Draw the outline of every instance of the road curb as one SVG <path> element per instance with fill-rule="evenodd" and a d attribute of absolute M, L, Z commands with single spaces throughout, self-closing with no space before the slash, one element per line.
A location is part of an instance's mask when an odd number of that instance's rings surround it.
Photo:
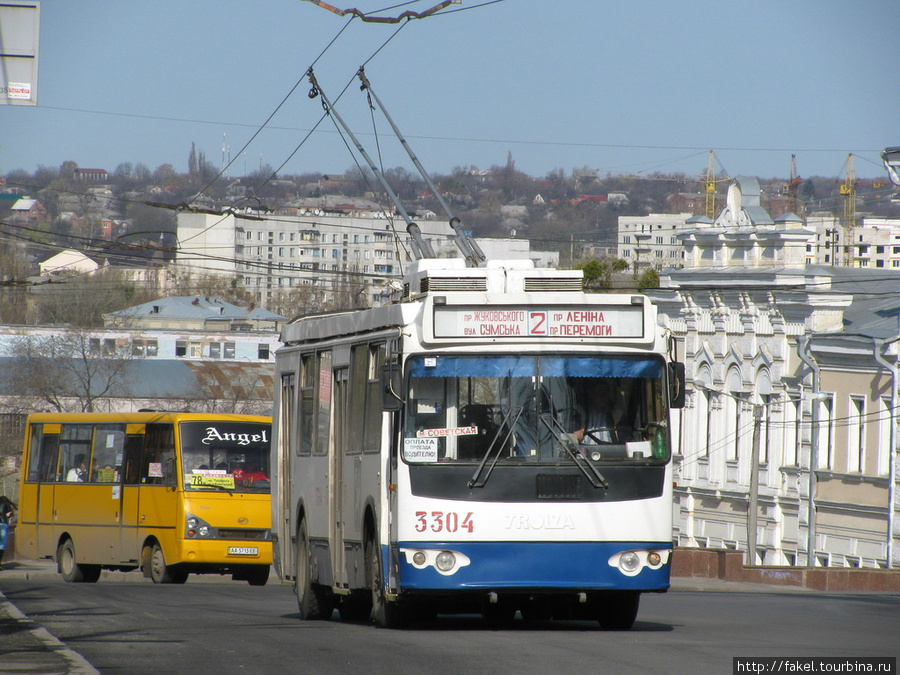
<path fill-rule="evenodd" d="M 4 646 L 11 650 L 4 655 L 2 669 L 7 672 L 40 672 L 35 666 L 47 665 L 49 659 L 66 668 L 60 671 L 54 668 L 54 672 L 64 672 L 70 675 L 99 675 L 99 671 L 92 666 L 81 654 L 71 649 L 44 628 L 39 626 L 25 615 L 0 591 L 0 622 L 8 625 L 11 621 L 16 624 L 13 630 L 8 631 L 4 630 Z M 59 664 L 60 659 L 65 663 Z"/>

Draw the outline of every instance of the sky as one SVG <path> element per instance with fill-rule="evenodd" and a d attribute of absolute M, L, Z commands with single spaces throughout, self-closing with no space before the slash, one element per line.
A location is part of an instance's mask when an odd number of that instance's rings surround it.
<path fill-rule="evenodd" d="M 152 170 L 166 163 L 185 173 L 192 144 L 216 167 L 235 177 L 269 166 L 283 174 L 342 173 L 356 165 L 351 142 L 324 113 L 320 98 L 311 99 L 305 74 L 312 65 L 320 87 L 377 165 L 417 172 L 380 111 L 371 111 L 354 75 L 362 64 L 373 89 L 427 171 L 434 176 L 469 167 L 487 169 L 513 161 L 517 169 L 533 177 L 588 168 L 602 173 L 648 176 L 658 173 L 704 174 L 712 150 L 719 175 L 787 178 L 793 154 L 799 176 L 845 177 L 851 153 L 857 178 L 887 176 L 879 157 L 883 147 L 900 145 L 900 52 L 898 48 L 899 0 L 688 0 L 463 0 L 428 18 L 383 24 L 342 16 L 306 0 L 155 0 L 146 3 L 111 0 L 41 0 L 37 106 L 0 106 L 0 175 L 75 162 L 80 167 L 114 170 L 123 163 L 142 164 Z M 440 0 L 389 5 L 363 0 L 330 0 L 331 6 L 387 16 L 430 9 Z"/>

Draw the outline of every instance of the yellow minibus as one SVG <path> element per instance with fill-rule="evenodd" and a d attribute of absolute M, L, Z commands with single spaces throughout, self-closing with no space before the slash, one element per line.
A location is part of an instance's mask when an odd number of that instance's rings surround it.
<path fill-rule="evenodd" d="M 267 582 L 272 561 L 269 467 L 271 418 L 266 416 L 148 411 L 133 413 L 38 413 L 27 417 L 16 540 L 17 554 L 30 559 L 55 559 L 62 577 L 69 582 L 97 582 L 103 569 L 127 571 L 140 568 L 154 583 L 184 583 L 190 573 L 230 574 L 232 578 L 263 586 Z"/>

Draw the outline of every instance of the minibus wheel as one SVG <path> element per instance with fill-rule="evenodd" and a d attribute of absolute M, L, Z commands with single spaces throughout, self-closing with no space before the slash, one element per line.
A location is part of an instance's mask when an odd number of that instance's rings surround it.
<path fill-rule="evenodd" d="M 269 578 L 270 572 L 270 566 L 266 565 L 254 565 L 246 574 L 245 578 L 250 586 L 265 586 Z"/>
<path fill-rule="evenodd" d="M 59 547 L 57 553 L 57 562 L 59 571 L 66 582 L 77 583 L 85 582 L 88 583 L 94 583 L 99 579 L 101 568 L 99 565 L 78 564 L 76 561 L 74 541 L 67 537 Z"/>
<path fill-rule="evenodd" d="M 188 576 L 188 572 L 166 564 L 164 554 L 158 542 L 155 542 L 152 547 L 150 557 L 150 575 L 153 582 L 157 584 L 182 584 L 186 582 Z"/>

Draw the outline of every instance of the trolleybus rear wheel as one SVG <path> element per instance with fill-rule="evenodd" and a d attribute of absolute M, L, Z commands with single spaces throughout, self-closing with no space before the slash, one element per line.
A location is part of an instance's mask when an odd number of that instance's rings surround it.
<path fill-rule="evenodd" d="M 74 542 L 68 538 L 59 546 L 57 553 L 57 561 L 59 570 L 65 582 L 81 583 L 79 582 L 94 583 L 99 579 L 101 568 L 99 565 L 94 565 L 80 564 L 76 562 Z"/>
<path fill-rule="evenodd" d="M 333 601 L 330 594 L 325 588 L 312 582 L 312 561 L 305 520 L 302 520 L 299 528 L 296 541 L 295 560 L 296 565 L 295 578 L 295 592 L 297 596 L 300 618 L 304 620 L 314 620 L 329 619 L 333 610 Z"/>

